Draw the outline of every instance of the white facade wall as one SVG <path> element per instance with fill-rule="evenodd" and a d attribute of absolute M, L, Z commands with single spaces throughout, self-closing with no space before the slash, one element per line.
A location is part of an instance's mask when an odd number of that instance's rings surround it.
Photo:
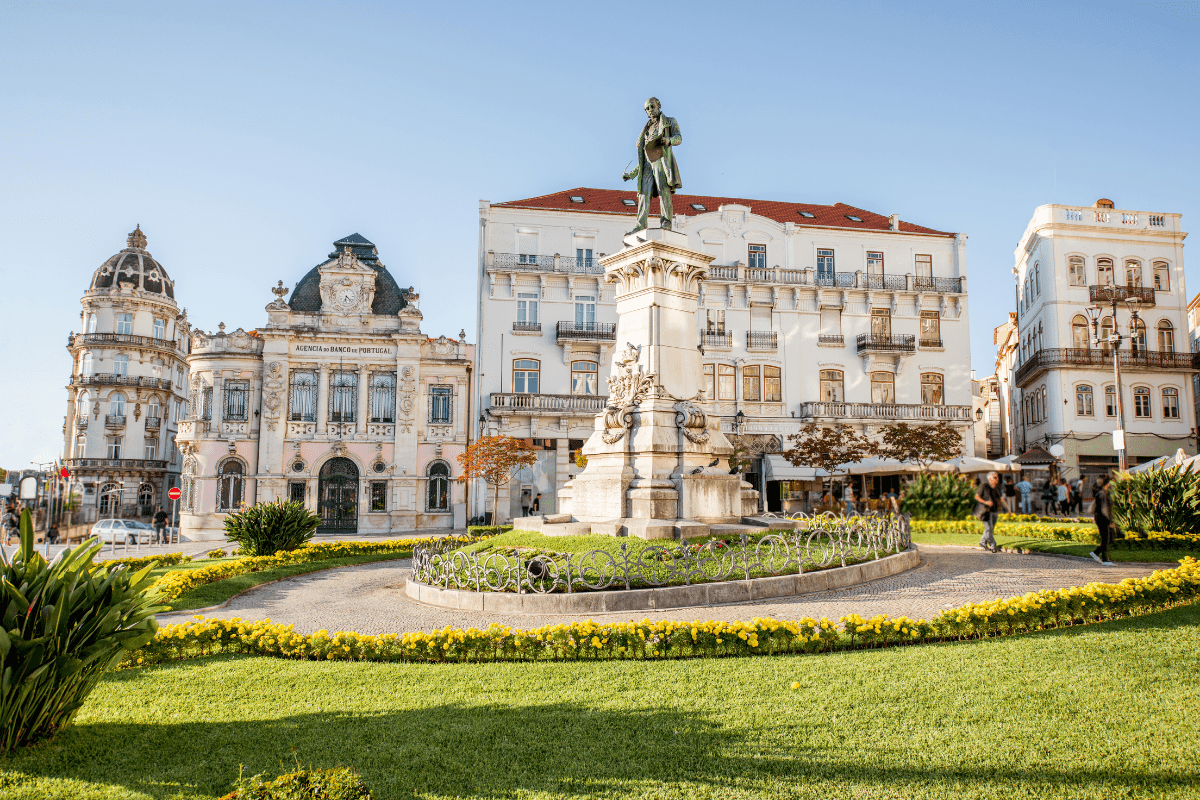
<path fill-rule="evenodd" d="M 1189 356 L 1183 260 L 1184 237 L 1178 214 L 1045 204 L 1037 208 L 1016 250 L 1014 273 L 1017 288 L 1018 334 L 1012 393 L 1025 446 L 1062 444 L 1066 451 L 1062 472 L 1067 477 L 1100 474 L 1117 464 L 1110 433 L 1118 427 L 1116 415 L 1108 413 L 1104 390 L 1115 385 L 1111 356 L 1092 347 L 1090 326 L 1084 338 L 1073 330 L 1073 320 L 1086 316 L 1086 307 L 1100 305 L 1103 317 L 1110 317 L 1109 292 L 1143 298 L 1140 317 L 1146 327 L 1146 350 L 1121 364 L 1127 454 L 1131 465 L 1183 448 L 1195 454 L 1192 417 L 1194 360 Z M 1131 315 L 1124 303 L 1118 303 L 1117 326 L 1125 337 L 1120 353 L 1130 357 L 1129 327 Z M 1135 398 L 1138 390 L 1149 390 L 1149 414 L 1138 415 Z M 1126 264 L 1140 266 L 1141 279 L 1128 282 Z M 1177 416 L 1170 413 L 1164 391 L 1176 393 Z M 1160 342 L 1159 326 L 1169 326 L 1171 342 Z M 1115 287 L 1108 286 L 1106 263 L 1111 262 Z M 1166 284 L 1155 285 L 1155 267 Z M 1091 414 L 1085 398 L 1091 389 Z"/>
<path fill-rule="evenodd" d="M 690 248 L 714 256 L 708 280 L 702 285 L 697 337 L 704 365 L 735 370 L 734 390 L 708 399 L 711 411 L 723 417 L 725 430 L 732 434 L 736 412 L 747 415 L 741 441 L 754 457 L 787 448 L 787 437 L 808 422 L 848 422 L 869 433 L 894 420 L 915 422 L 947 419 L 962 426 L 965 454 L 974 450 L 964 235 L 916 233 L 783 223 L 755 213 L 752 205 L 727 204 L 698 213 L 676 197 L 676 230 L 687 234 Z M 554 511 L 552 493 L 577 471 L 566 453 L 592 434 L 594 415 L 602 409 L 615 339 L 605 330 L 559 333 L 558 323 L 575 324 L 578 304 L 586 322 L 585 298 L 594 297 L 597 325 L 616 323 L 613 288 L 604 284 L 600 265 L 576 261 L 579 251 L 591 249 L 594 261 L 618 250 L 635 217 L 621 214 L 494 205 L 486 201 L 480 203 L 478 392 L 484 431 L 542 440 L 547 450 L 537 471 L 513 482 L 542 493 L 541 511 Z M 871 332 L 872 309 L 889 311 L 892 335 L 913 337 L 909 347 L 860 350 L 857 337 Z M 744 381 L 754 368 L 780 370 L 781 395 L 768 402 L 762 382 L 756 399 L 746 396 Z M 571 363 L 583 359 L 598 364 L 597 396 L 572 395 Z M 538 361 L 540 398 L 522 397 L 514 388 L 515 360 Z M 820 371 L 839 369 L 845 377 L 835 404 L 822 401 Z M 937 374 L 944 383 L 944 400 L 937 406 L 922 403 L 922 374 Z M 837 286 L 817 285 L 818 250 L 833 250 Z M 872 402 L 872 372 L 891 375 L 895 385 L 891 402 Z M 921 311 L 936 313 L 941 340 L 920 342 Z M 886 280 L 867 280 L 867 252 L 883 253 Z M 916 256 L 930 256 L 935 284 L 914 281 Z M 750 245 L 765 247 L 765 269 L 750 269 Z M 520 500 L 501 496 L 501 512 L 519 512 Z M 716 328 L 723 315 L 724 336 L 705 335 L 709 318 Z M 538 302 L 537 327 L 529 323 L 529 300 Z M 524 325 L 519 325 L 519 302 L 526 300 Z"/>

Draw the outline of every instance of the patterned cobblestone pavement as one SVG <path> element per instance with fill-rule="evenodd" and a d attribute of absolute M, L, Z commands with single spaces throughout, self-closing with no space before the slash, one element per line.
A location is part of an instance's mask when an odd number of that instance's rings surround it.
<path fill-rule="evenodd" d="M 395 633 L 451 627 L 485 627 L 493 622 L 520 628 L 587 619 L 613 621 L 649 619 L 693 619 L 749 620 L 755 617 L 836 619 L 850 613 L 930 618 L 943 609 L 1043 589 L 1067 587 L 1095 581 L 1112 582 L 1148 574 L 1156 567 L 1139 563 L 1105 567 L 1079 560 L 1037 555 L 991 554 L 969 548 L 920 546 L 922 565 L 905 573 L 852 588 L 766 602 L 649 612 L 630 612 L 581 616 L 489 614 L 430 607 L 407 599 L 403 585 L 411 573 L 409 559 L 383 562 L 293 577 L 249 591 L 218 610 L 204 613 L 206 617 L 264 619 L 295 625 L 298 632 L 347 630 L 371 634 Z M 159 616 L 162 624 L 189 621 L 196 612 L 181 612 Z"/>

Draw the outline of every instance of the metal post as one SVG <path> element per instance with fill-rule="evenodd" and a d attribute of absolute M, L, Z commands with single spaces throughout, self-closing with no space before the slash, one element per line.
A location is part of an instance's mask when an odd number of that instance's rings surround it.
<path fill-rule="evenodd" d="M 179 500 L 178 499 L 174 501 L 174 506 L 172 514 L 172 528 L 174 531 L 175 543 L 178 543 L 178 537 L 179 533 L 177 525 L 179 504 Z M 172 534 L 169 533 L 167 537 L 169 546 L 172 542 Z"/>

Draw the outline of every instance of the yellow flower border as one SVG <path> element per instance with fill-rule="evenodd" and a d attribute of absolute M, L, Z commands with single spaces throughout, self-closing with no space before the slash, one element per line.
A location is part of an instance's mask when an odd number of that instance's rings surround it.
<path fill-rule="evenodd" d="M 944 611 L 932 621 L 882 615 L 867 619 L 852 613 L 836 621 L 805 618 L 793 622 L 758 617 L 749 622 L 674 621 L 611 623 L 582 622 L 519 630 L 496 624 L 482 630 L 475 628 L 379 635 L 349 632 L 300 634 L 291 626 L 264 621 L 205 619 L 163 627 L 148 645 L 127 655 L 125 665 L 135 666 L 220 653 L 232 653 L 311 660 L 406 662 L 455 662 L 656 659 L 808 653 L 984 638 L 1093 623 L 1150 613 L 1194 600 L 1200 595 L 1200 562 L 1188 557 L 1179 566 L 1116 584 L 1090 583 L 1085 586 L 1035 592 Z"/>

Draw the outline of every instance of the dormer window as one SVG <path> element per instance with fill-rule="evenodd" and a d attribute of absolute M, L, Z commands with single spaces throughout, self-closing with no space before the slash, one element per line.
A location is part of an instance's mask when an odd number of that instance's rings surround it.
<path fill-rule="evenodd" d="M 569 198 L 571 203 L 584 203 L 584 198 L 581 196 L 570 196 Z"/>
<path fill-rule="evenodd" d="M 863 221 L 860 217 L 853 215 L 845 215 L 848 220 L 855 222 L 861 222 Z"/>
<path fill-rule="evenodd" d="M 689 205 L 694 210 L 702 212 L 706 211 L 705 205 L 697 203 L 693 203 Z"/>
<path fill-rule="evenodd" d="M 626 206 L 636 206 L 636 200 L 629 198 L 623 198 L 622 203 Z"/>
<path fill-rule="evenodd" d="M 807 211 L 800 211 L 799 214 L 802 217 L 809 219 L 814 219 L 815 215 L 811 212 Z"/>

